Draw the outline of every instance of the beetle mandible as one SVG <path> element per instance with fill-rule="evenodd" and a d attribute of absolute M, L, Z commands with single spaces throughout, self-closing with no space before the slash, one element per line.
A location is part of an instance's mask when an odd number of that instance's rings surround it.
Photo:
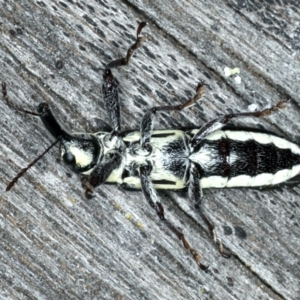
<path fill-rule="evenodd" d="M 52 113 L 47 103 L 38 104 L 37 113 L 25 110 L 10 103 L 7 93 L 6 84 L 2 82 L 2 89 L 3 97 L 9 106 L 18 111 L 39 116 L 47 129 L 57 140 L 15 177 L 7 186 L 8 191 L 22 175 L 56 144 L 60 143 L 61 158 L 74 172 L 84 175 L 83 183 L 85 187 L 85 194 L 88 198 L 92 196 L 94 188 L 106 182 L 119 184 L 126 188 L 141 189 L 144 196 L 159 217 L 171 231 L 182 241 L 185 248 L 189 250 L 195 261 L 201 269 L 207 269 L 200 261 L 202 257 L 188 242 L 182 232 L 173 225 L 165 218 L 164 209 L 155 189 L 180 190 L 187 187 L 190 200 L 194 203 L 196 209 L 208 227 L 210 235 L 222 255 L 226 257 L 231 256 L 216 236 L 213 224 L 205 214 L 201 206 L 202 188 L 248 187 L 273 186 L 287 181 L 300 173 L 300 147 L 294 143 L 270 133 L 247 130 L 224 129 L 225 125 L 234 118 L 253 117 L 257 118 L 269 115 L 284 107 L 286 100 L 280 101 L 273 107 L 259 111 L 227 114 L 207 122 L 201 128 L 189 130 L 152 130 L 156 113 L 162 111 L 180 111 L 192 106 L 204 96 L 204 83 L 200 82 L 197 86 L 195 95 L 183 104 L 167 106 L 154 107 L 146 112 L 142 119 L 139 131 L 122 132 L 120 122 L 120 111 L 118 89 L 112 73 L 112 69 L 127 65 L 134 51 L 140 48 L 145 38 L 141 33 L 147 22 L 142 22 L 138 25 L 136 42 L 128 49 L 125 57 L 113 61 L 107 64 L 103 73 L 103 96 L 112 127 L 106 126 L 105 130 L 93 134 L 87 133 L 81 133 L 71 134 L 62 129 Z"/>

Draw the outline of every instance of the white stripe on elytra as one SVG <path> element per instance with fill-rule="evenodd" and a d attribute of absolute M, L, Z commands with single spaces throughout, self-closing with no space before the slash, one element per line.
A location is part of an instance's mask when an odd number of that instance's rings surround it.
<path fill-rule="evenodd" d="M 270 134 L 266 133 L 252 132 L 244 131 L 218 130 L 205 137 L 206 140 L 216 141 L 222 138 L 226 138 L 237 141 L 243 141 L 254 140 L 259 143 L 262 144 L 274 144 L 277 148 L 284 149 L 290 149 L 293 153 L 300 154 L 300 149 L 298 145 L 287 140 L 283 138 Z"/>
<path fill-rule="evenodd" d="M 202 178 L 200 182 L 202 188 L 213 188 L 236 187 L 252 187 L 267 186 L 279 184 L 288 180 L 292 178 L 300 173 L 300 164 L 290 169 L 281 170 L 275 173 L 276 174 L 266 173 L 260 174 L 256 176 L 252 177 L 248 175 L 241 175 L 228 179 L 227 177 L 217 176 L 213 176 Z"/>

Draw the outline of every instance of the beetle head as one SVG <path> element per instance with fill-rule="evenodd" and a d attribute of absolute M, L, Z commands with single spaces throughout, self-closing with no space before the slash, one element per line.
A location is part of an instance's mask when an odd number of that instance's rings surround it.
<path fill-rule="evenodd" d="M 97 139 L 94 135 L 90 134 L 74 134 L 72 135 L 68 134 L 64 134 L 61 139 L 61 156 L 63 160 L 73 171 L 78 173 L 89 174 L 101 158 L 103 155 L 103 151 Z"/>

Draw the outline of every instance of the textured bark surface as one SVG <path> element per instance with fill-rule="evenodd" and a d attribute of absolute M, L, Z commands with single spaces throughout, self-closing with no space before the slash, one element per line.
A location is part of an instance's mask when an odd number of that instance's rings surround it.
<path fill-rule="evenodd" d="M 105 185 L 97 189 L 96 197 L 88 201 L 84 198 L 79 177 L 58 161 L 58 147 L 53 149 L 21 178 L 9 193 L 4 188 L 16 174 L 52 143 L 53 139 L 37 118 L 15 112 L 0 100 L 1 117 L 0 152 L 0 299 L 300 299 L 300 190 L 298 185 L 265 191 L 244 189 L 204 190 L 205 210 L 215 223 L 218 236 L 233 253 L 232 259 L 222 259 L 209 238 L 204 225 L 194 210 L 185 193 L 160 192 L 166 215 L 177 226 L 181 228 L 190 242 L 203 256 L 203 263 L 209 265 L 208 273 L 201 271 L 181 244 L 160 222 L 139 191 L 125 191 L 116 186 Z M 47 101 L 64 128 L 70 131 L 96 131 L 98 117 L 109 122 L 101 95 L 102 70 L 108 62 L 125 54 L 127 49 L 134 41 L 138 22 L 146 19 L 150 24 L 144 30 L 149 36 L 143 47 L 136 52 L 129 66 L 114 71 L 120 89 L 122 126 L 124 130 L 138 128 L 145 110 L 153 106 L 180 103 L 192 95 L 200 79 L 209 84 L 203 102 L 182 113 L 161 113 L 155 128 L 196 127 L 222 114 L 267 107 L 286 97 L 292 98 L 287 108 L 270 117 L 258 120 L 246 119 L 239 121 L 239 125 L 270 130 L 300 143 L 299 85 L 300 55 L 300 12 L 298 1 L 257 1 L 251 0 L 203 1 L 107 1 L 64 1 L 0 0 L 0 80 L 6 82 L 11 102 L 34 111 L 38 103 Z M 224 67 L 238 67 L 241 71 L 238 76 L 224 77 Z"/>

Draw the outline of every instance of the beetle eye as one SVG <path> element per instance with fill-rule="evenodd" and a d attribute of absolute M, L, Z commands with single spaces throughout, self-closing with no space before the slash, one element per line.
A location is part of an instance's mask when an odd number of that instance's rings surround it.
<path fill-rule="evenodd" d="M 67 152 L 66 153 L 65 152 L 63 156 L 63 160 L 66 164 L 70 165 L 75 163 L 75 157 L 71 152 Z"/>

